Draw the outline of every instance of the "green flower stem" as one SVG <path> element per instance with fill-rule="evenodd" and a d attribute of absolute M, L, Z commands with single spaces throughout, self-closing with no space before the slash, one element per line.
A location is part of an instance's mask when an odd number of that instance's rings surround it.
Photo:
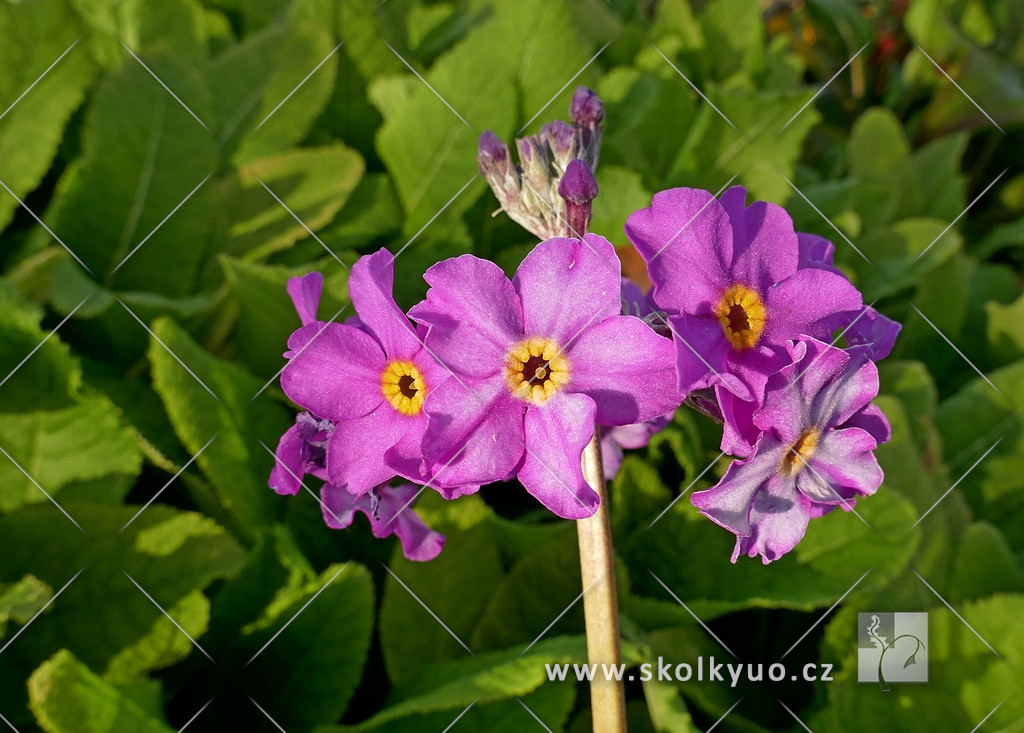
<path fill-rule="evenodd" d="M 625 703 L 623 682 L 604 677 L 601 665 L 621 665 L 620 628 L 608 497 L 603 471 L 600 442 L 596 430 L 594 437 L 585 449 L 582 457 L 584 478 L 600 497 L 600 506 L 594 516 L 577 521 L 580 556 L 588 656 L 588 663 L 598 666 L 591 682 L 591 702 L 594 733 L 624 733 L 626 729 Z"/>

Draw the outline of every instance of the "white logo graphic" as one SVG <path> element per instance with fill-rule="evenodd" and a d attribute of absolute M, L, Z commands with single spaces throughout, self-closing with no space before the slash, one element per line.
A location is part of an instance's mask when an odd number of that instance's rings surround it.
<path fill-rule="evenodd" d="M 890 691 L 889 683 L 922 683 L 928 681 L 928 624 L 927 613 L 858 613 L 858 682 L 878 682 L 883 691 Z"/>

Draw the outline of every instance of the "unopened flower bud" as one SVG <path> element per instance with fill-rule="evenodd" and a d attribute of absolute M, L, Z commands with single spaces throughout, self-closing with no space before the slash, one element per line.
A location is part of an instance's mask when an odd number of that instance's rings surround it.
<path fill-rule="evenodd" d="M 579 159 L 574 159 L 568 164 L 566 171 L 558 185 L 558 193 L 565 202 L 568 236 L 582 237 L 588 230 L 592 213 L 592 201 L 598 194 L 598 186 L 595 176 L 587 164 Z"/>
<path fill-rule="evenodd" d="M 578 86 L 570 103 L 570 114 L 574 122 L 578 125 L 592 129 L 600 125 L 604 118 L 604 109 L 603 104 L 595 92 L 583 86 Z"/>
<path fill-rule="evenodd" d="M 575 132 L 573 126 L 561 120 L 556 120 L 542 126 L 539 137 L 542 142 L 551 150 L 556 166 L 563 172 L 573 156 Z"/>
<path fill-rule="evenodd" d="M 491 131 L 487 130 L 480 135 L 478 143 L 478 164 L 481 172 L 486 178 L 491 169 L 501 177 L 504 177 L 508 171 L 510 162 L 509 150 L 506 144 Z"/>

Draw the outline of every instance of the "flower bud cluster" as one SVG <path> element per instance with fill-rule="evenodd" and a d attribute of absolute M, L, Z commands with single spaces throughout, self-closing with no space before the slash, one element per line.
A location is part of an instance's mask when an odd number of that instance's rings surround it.
<path fill-rule="evenodd" d="M 571 124 L 558 119 L 542 126 L 538 134 L 515 139 L 519 163 L 514 162 L 508 145 L 489 130 L 480 135 L 478 147 L 478 166 L 504 211 L 515 221 L 541 239 L 568 235 L 582 235 L 590 217 L 590 202 L 598 194 L 593 172 L 597 168 L 604 115 L 603 103 L 593 91 L 581 86 L 574 93 L 570 106 Z"/>

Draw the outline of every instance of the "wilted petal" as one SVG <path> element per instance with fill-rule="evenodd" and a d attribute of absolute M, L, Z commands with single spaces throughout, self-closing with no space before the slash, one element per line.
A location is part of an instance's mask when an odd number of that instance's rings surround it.
<path fill-rule="evenodd" d="M 751 507 L 749 517 L 752 531 L 749 537 L 738 537 L 732 559 L 733 563 L 741 553 L 751 557 L 761 555 L 763 563 L 767 564 L 792 550 L 804 536 L 811 513 L 811 501 L 794 489 L 792 481 L 775 475 L 755 497 Z"/>
<path fill-rule="evenodd" d="M 718 484 L 708 489 L 694 493 L 691 498 L 692 504 L 715 523 L 739 535 L 750 535 L 752 531 L 749 513 L 756 493 L 776 475 L 785 447 L 769 436 L 765 436 L 761 440 L 754 455 L 750 459 L 734 461 Z"/>
<path fill-rule="evenodd" d="M 823 503 L 839 503 L 849 494 L 849 490 L 861 495 L 868 495 L 874 493 L 883 480 L 883 473 L 873 452 L 878 445 L 872 436 L 860 428 L 848 428 L 840 430 L 831 430 L 824 433 L 815 452 L 797 476 L 797 487 L 812 500 Z"/>
<path fill-rule="evenodd" d="M 275 463 L 270 475 L 269 486 L 279 494 L 286 495 L 293 495 L 298 493 L 301 487 L 301 479 L 305 471 L 303 455 L 303 449 L 305 442 L 301 426 L 295 424 L 285 432 L 279 442 L 275 455 Z"/>

